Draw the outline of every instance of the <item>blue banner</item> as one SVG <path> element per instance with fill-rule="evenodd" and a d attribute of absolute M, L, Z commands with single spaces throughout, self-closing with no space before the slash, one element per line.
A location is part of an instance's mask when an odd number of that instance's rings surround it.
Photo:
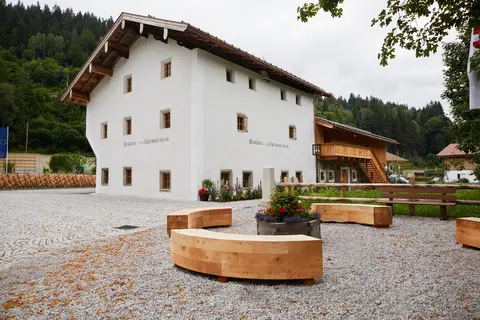
<path fill-rule="evenodd" d="M 4 159 L 8 156 L 7 155 L 8 149 L 7 151 L 8 145 L 8 129 L 4 127 L 3 127 L 1 128 L 0 129 L 0 159 Z"/>

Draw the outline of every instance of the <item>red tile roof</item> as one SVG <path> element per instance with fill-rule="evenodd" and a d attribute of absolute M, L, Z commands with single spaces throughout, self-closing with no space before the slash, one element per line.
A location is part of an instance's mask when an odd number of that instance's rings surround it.
<path fill-rule="evenodd" d="M 466 153 L 458 149 L 458 144 L 450 144 L 446 147 L 443 150 L 437 154 L 437 157 L 449 157 L 456 156 L 456 157 L 460 156 L 464 156 L 469 155 Z"/>
<path fill-rule="evenodd" d="M 387 162 L 407 162 L 408 160 L 391 153 L 387 152 L 386 157 Z"/>

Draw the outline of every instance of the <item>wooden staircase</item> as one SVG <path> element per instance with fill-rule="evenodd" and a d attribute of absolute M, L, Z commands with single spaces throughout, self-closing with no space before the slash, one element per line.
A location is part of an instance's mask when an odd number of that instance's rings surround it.
<path fill-rule="evenodd" d="M 362 161 L 358 163 L 358 165 L 363 172 L 365 176 L 369 179 L 371 183 L 388 183 L 388 182 L 385 176 L 378 173 L 374 165 L 371 160 L 365 160 L 367 161 Z"/>

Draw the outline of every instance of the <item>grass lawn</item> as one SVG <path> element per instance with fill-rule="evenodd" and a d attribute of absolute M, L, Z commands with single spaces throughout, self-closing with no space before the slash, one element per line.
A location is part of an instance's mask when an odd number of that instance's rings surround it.
<path fill-rule="evenodd" d="M 480 205 L 457 205 L 447 207 L 447 216 L 451 218 L 468 217 L 480 217 Z M 380 194 L 380 190 L 345 190 L 345 197 L 356 198 L 378 198 Z M 435 217 L 440 217 L 440 206 L 422 205 L 416 205 L 416 215 L 420 216 Z M 480 190 L 457 190 L 457 200 L 480 200 Z M 324 189 L 315 193 L 303 193 L 301 194 L 307 196 L 330 197 L 340 197 L 340 190 L 328 189 Z M 395 214 L 404 215 L 408 215 L 408 205 L 400 205 L 394 204 L 394 210 Z M 308 201 L 304 200 L 306 204 L 310 205 L 312 203 L 319 202 L 317 201 Z"/>

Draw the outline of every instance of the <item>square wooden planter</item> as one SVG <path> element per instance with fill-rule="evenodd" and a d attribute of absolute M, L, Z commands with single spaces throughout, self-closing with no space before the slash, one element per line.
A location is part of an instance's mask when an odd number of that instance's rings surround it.
<path fill-rule="evenodd" d="M 305 235 L 321 239 L 320 224 L 320 220 L 317 219 L 306 222 L 284 223 L 262 221 L 257 219 L 257 235 Z"/>

